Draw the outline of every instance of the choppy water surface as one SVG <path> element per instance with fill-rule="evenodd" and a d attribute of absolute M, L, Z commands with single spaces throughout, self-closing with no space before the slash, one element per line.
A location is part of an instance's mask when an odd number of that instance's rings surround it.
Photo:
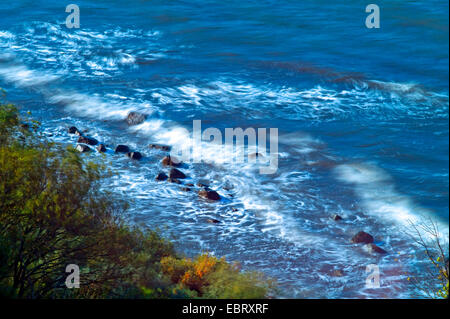
<path fill-rule="evenodd" d="M 420 271 L 424 260 L 405 233 L 409 221 L 430 215 L 438 221 L 442 230 L 448 233 L 448 4 L 443 1 L 378 1 L 381 11 L 381 28 L 368 30 L 364 24 L 366 2 L 360 1 L 205 1 L 197 4 L 180 1 L 76 1 L 81 9 L 81 29 L 68 29 L 65 25 L 65 5 L 58 1 L 17 1 L 0 2 L 0 84 L 8 93 L 8 99 L 41 120 L 50 139 L 74 144 L 77 138 L 67 134 L 67 126 L 75 125 L 110 146 L 126 143 L 146 156 L 138 163 L 109 151 L 106 158 L 120 175 L 105 184 L 133 201 L 129 216 L 135 221 L 156 227 L 175 240 L 179 249 L 190 256 L 204 250 L 241 262 L 244 268 L 259 270 L 277 279 L 281 288 L 280 297 L 313 298 L 402 298 L 414 296 L 412 287 L 407 282 L 405 272 Z M 147 149 L 149 142 L 185 146 L 191 139 L 181 129 L 192 130 L 192 120 L 201 120 L 204 128 L 279 128 L 279 169 L 275 175 L 260 175 L 255 164 L 229 165 L 226 160 L 232 153 L 229 148 L 203 143 L 203 151 L 208 163 L 189 163 L 182 169 L 190 176 L 186 183 L 206 182 L 223 196 L 219 203 L 210 203 L 198 198 L 195 192 L 184 192 L 179 185 L 155 181 L 164 152 Z M 374 235 L 376 243 L 390 253 L 382 257 L 370 255 L 359 246 L 350 243 L 351 235 L 362 229 Z M 365 288 L 367 264 L 378 264 L 381 274 L 381 289 Z M 130 110 L 148 114 L 147 121 L 129 128 L 123 120 Z M 334 212 L 344 217 L 340 223 L 329 219 Z M 334 270 L 342 270 L 343 277 L 332 276 Z M 206 223 L 209 218 L 221 220 L 220 224 Z"/>

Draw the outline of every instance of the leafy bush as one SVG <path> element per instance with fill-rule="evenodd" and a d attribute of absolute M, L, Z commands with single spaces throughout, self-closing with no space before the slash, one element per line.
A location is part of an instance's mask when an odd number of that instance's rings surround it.
<path fill-rule="evenodd" d="M 127 203 L 100 189 L 102 178 L 109 175 L 104 167 L 94 162 L 83 160 L 82 155 L 72 148 L 48 142 L 36 133 L 37 123 L 23 125 L 16 109 L 11 105 L 0 105 L 0 295 L 9 297 L 26 298 L 188 298 L 198 297 L 219 298 L 264 298 L 270 286 L 254 273 L 242 273 L 223 259 L 201 255 L 193 261 L 178 257 L 175 253 L 172 244 L 153 231 L 128 225 L 121 216 L 127 208 Z M 69 264 L 77 264 L 81 271 L 79 289 L 66 289 L 65 284 L 66 274 L 65 267 Z"/>
<path fill-rule="evenodd" d="M 213 256 L 206 254 L 202 254 L 193 260 L 188 258 L 178 259 L 171 256 L 163 258 L 161 262 L 163 273 L 169 276 L 170 280 L 179 287 L 188 289 L 197 292 L 198 297 L 211 298 L 262 298 L 266 297 L 267 291 L 274 288 L 274 283 L 268 280 L 258 273 L 242 273 L 238 264 L 233 265 L 226 262 L 224 258 L 219 259 Z"/>

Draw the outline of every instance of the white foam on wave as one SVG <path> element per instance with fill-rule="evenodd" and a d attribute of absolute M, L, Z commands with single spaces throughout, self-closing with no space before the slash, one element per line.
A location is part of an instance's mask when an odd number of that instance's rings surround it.
<path fill-rule="evenodd" d="M 393 83 L 377 81 L 369 81 L 354 84 L 353 88 L 340 90 L 327 88 L 319 85 L 310 88 L 280 87 L 269 84 L 257 85 L 232 80 L 223 79 L 209 82 L 203 85 L 188 84 L 173 88 L 154 89 L 152 95 L 167 104 L 171 103 L 176 108 L 182 108 L 184 104 L 196 105 L 196 111 L 209 112 L 211 103 L 218 110 L 227 111 L 234 110 L 242 113 L 248 118 L 256 119 L 269 117 L 282 118 L 293 120 L 304 119 L 324 121 L 333 120 L 343 117 L 359 115 L 366 118 L 377 118 L 384 117 L 388 119 L 399 115 L 426 116 L 447 116 L 443 111 L 448 110 L 448 94 L 440 94 L 429 92 L 417 85 L 406 83 Z"/>
<path fill-rule="evenodd" d="M 7 39 L 14 39 L 15 37 L 15 35 L 8 31 L 6 31 L 0 30 L 0 38 Z"/>
<path fill-rule="evenodd" d="M 130 111 L 139 111 L 148 114 L 152 114 L 155 110 L 151 104 L 147 102 L 140 102 L 133 99 L 125 99 L 121 96 L 110 95 L 110 100 L 97 94 L 91 95 L 77 92 L 63 91 L 62 90 L 47 97 L 50 103 L 61 104 L 68 109 L 82 116 L 113 120 L 124 120 Z"/>
<path fill-rule="evenodd" d="M 15 53 L 21 53 L 21 59 L 28 63 L 33 63 L 48 69 L 53 68 L 55 73 L 63 74 L 67 77 L 99 77 L 120 75 L 127 68 L 138 68 L 137 59 L 146 60 L 154 60 L 165 56 L 164 51 L 156 40 L 160 33 L 156 31 L 125 29 L 115 27 L 100 31 L 86 29 L 78 30 L 69 30 L 64 27 L 64 22 L 54 23 L 34 21 L 27 23 L 22 33 L 14 35 L 7 31 L 0 31 L 0 46 Z M 144 49 L 127 45 L 126 41 L 137 38 L 143 45 Z"/>
<path fill-rule="evenodd" d="M 433 213 L 415 203 L 407 196 L 399 193 L 396 189 L 391 177 L 383 170 L 371 164 L 363 163 L 365 164 L 346 164 L 340 165 L 335 168 L 336 173 L 339 180 L 355 185 L 355 189 L 362 202 L 365 212 L 381 219 L 389 220 L 392 222 L 400 224 L 410 230 L 411 224 L 418 225 L 429 220 Z M 435 220 L 443 236 L 448 238 L 448 225 L 439 220 Z"/>
<path fill-rule="evenodd" d="M 59 76 L 47 73 L 47 72 L 32 70 L 23 65 L 19 65 L 8 63 L 1 63 L 1 60 L 6 56 L 0 56 L 0 75 L 6 82 L 10 82 L 20 87 L 40 86 L 53 82 L 59 78 Z"/>

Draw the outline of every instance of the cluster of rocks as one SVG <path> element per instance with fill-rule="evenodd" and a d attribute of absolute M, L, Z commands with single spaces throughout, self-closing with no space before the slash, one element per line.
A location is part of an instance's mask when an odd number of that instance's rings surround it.
<path fill-rule="evenodd" d="M 183 184 L 180 180 L 188 177 L 179 169 L 183 163 L 176 158 L 168 155 L 163 158 L 161 162 L 162 166 L 167 167 L 171 167 L 168 175 L 164 172 L 160 171 L 156 177 L 156 181 L 167 181 L 172 183 Z M 219 194 L 215 191 L 210 189 L 208 185 L 202 183 L 198 183 L 196 185 L 199 189 L 197 193 L 201 197 L 213 201 L 219 201 L 221 198 Z M 184 191 L 191 191 L 195 185 L 191 183 L 187 183 L 182 189 Z M 155 144 L 153 144 L 149 147 L 161 149 L 160 147 L 155 147 Z"/>
<path fill-rule="evenodd" d="M 182 180 L 189 178 L 181 169 L 184 167 L 183 163 L 177 159 L 169 155 L 167 155 L 162 158 L 161 165 L 169 170 L 165 172 L 160 170 L 155 179 L 158 181 L 166 181 L 172 183 L 183 185 L 180 190 L 190 192 L 195 188 L 199 197 L 211 201 L 217 201 L 221 200 L 221 196 L 215 191 L 209 188 L 209 186 L 202 183 L 197 183 L 197 185 L 190 183 L 183 184 Z M 68 127 L 68 133 L 77 135 L 78 137 L 76 149 L 81 152 L 91 152 L 94 146 L 97 151 L 103 153 L 107 151 L 106 145 L 101 143 L 95 139 L 86 135 L 75 126 Z M 118 144 L 114 149 L 114 153 L 122 153 L 134 160 L 140 160 L 143 156 L 140 152 L 131 150 L 127 145 Z M 127 124 L 131 126 L 143 123 L 147 117 L 146 115 L 138 112 L 130 112 L 125 120 Z M 170 153 L 171 147 L 167 145 L 155 144 L 150 144 L 149 149 L 157 150 Z M 221 222 L 210 218 L 209 223 L 217 223 Z M 257 153 L 256 157 L 260 155 Z"/>
<path fill-rule="evenodd" d="M 91 137 L 86 136 L 79 130 L 75 126 L 71 126 L 68 130 L 68 134 L 74 134 L 79 136 L 77 143 L 76 149 L 83 153 L 92 151 L 91 146 L 96 146 L 96 150 L 102 153 L 108 151 L 105 145 L 99 142 L 95 139 Z M 139 160 L 143 157 L 141 153 L 136 151 L 130 151 L 129 147 L 125 145 L 116 145 L 114 152 L 117 153 L 124 153 L 130 158 L 135 160 Z"/>

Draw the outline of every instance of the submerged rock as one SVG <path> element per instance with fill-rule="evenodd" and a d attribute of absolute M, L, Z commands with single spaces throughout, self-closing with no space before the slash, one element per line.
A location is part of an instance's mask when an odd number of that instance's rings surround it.
<path fill-rule="evenodd" d="M 179 170 L 175 168 L 172 168 L 169 173 L 169 178 L 179 179 L 183 179 L 186 178 L 186 175 L 182 172 Z"/>
<path fill-rule="evenodd" d="M 388 252 L 378 246 L 372 243 L 369 243 L 364 246 L 369 253 L 370 253 L 386 254 Z"/>
<path fill-rule="evenodd" d="M 142 156 L 140 152 L 128 152 L 127 155 L 130 158 L 135 160 L 139 160 L 143 157 Z"/>
<path fill-rule="evenodd" d="M 75 126 L 71 126 L 70 128 L 69 126 L 68 133 L 70 134 L 74 134 L 81 135 L 81 133 Z"/>
<path fill-rule="evenodd" d="M 82 144 L 78 144 L 76 148 L 77 151 L 78 149 L 78 151 L 83 153 L 85 152 L 89 152 L 91 150 L 89 146 Z"/>
<path fill-rule="evenodd" d="M 211 218 L 206 220 L 208 221 L 206 222 L 216 224 L 218 223 L 220 223 L 222 222 L 216 219 Z"/>
<path fill-rule="evenodd" d="M 158 181 L 163 181 L 167 180 L 168 176 L 163 172 L 160 172 L 156 177 L 155 179 Z"/>
<path fill-rule="evenodd" d="M 204 190 L 200 190 L 198 193 L 199 196 L 210 200 L 214 200 L 217 201 L 221 199 L 220 195 L 215 191 L 211 190 L 203 189 Z"/>
<path fill-rule="evenodd" d="M 118 153 L 126 153 L 130 152 L 130 150 L 128 146 L 124 145 L 117 145 L 116 149 L 115 147 L 115 152 Z"/>
<path fill-rule="evenodd" d="M 344 272 L 342 270 L 336 269 L 337 270 L 333 270 L 333 271 L 330 275 L 333 277 L 342 277 L 344 276 Z"/>
<path fill-rule="evenodd" d="M 98 144 L 98 141 L 96 139 L 84 136 L 80 136 L 77 142 L 80 143 L 81 143 L 94 146 Z"/>
<path fill-rule="evenodd" d="M 181 190 L 186 192 L 190 192 L 191 190 L 191 188 L 187 187 L 182 187 Z"/>
<path fill-rule="evenodd" d="M 106 148 L 104 144 L 99 144 L 97 147 L 97 151 L 100 152 L 106 152 Z"/>
<path fill-rule="evenodd" d="M 207 184 L 202 182 L 198 182 L 197 185 L 199 187 L 201 187 L 207 189 L 209 188 L 209 185 Z"/>
<path fill-rule="evenodd" d="M 136 125 L 140 124 L 145 121 L 147 116 L 144 114 L 137 112 L 131 111 L 127 116 L 126 121 L 128 125 Z"/>
<path fill-rule="evenodd" d="M 167 166 L 179 167 L 181 164 L 181 160 L 180 162 L 177 158 L 169 156 L 165 156 L 162 160 L 162 165 Z"/>
<path fill-rule="evenodd" d="M 170 178 L 170 177 L 166 180 L 171 183 L 181 184 L 181 181 L 175 178 Z"/>
<path fill-rule="evenodd" d="M 150 143 L 149 148 L 154 149 L 156 149 L 164 151 L 170 151 L 171 149 L 171 147 L 166 145 L 155 144 L 151 144 Z"/>
<path fill-rule="evenodd" d="M 335 220 L 333 221 L 338 221 L 342 220 L 342 217 L 340 215 L 334 214 L 331 216 L 331 219 Z"/>
<path fill-rule="evenodd" d="M 363 231 L 360 231 L 353 237 L 351 241 L 354 243 L 364 243 L 366 244 L 373 243 L 374 239 L 371 235 Z"/>

